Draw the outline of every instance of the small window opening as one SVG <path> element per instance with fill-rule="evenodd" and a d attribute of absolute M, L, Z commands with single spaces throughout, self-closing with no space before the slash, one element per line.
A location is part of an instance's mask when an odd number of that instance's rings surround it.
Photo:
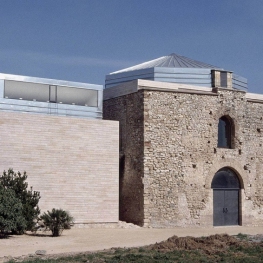
<path fill-rule="evenodd" d="M 233 128 L 232 122 L 228 117 L 224 116 L 219 119 L 218 128 L 218 147 L 221 148 L 232 148 L 232 144 Z"/>
<path fill-rule="evenodd" d="M 221 72 L 220 77 L 221 87 L 226 87 L 227 89 L 227 72 Z"/>
<path fill-rule="evenodd" d="M 49 88 L 49 102 L 56 103 L 57 103 L 57 86 L 53 85 L 50 85 Z"/>

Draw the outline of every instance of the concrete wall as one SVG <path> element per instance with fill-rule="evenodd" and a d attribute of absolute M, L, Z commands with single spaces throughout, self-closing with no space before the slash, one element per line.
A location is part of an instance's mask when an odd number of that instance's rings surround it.
<path fill-rule="evenodd" d="M 262 175 L 263 161 L 263 100 L 254 101 L 248 98 L 245 92 L 235 90 L 219 88 L 204 92 L 180 89 L 175 86 L 174 90 L 161 88 L 155 91 L 147 88 L 138 87 L 138 92 L 110 99 L 104 100 L 104 116 L 108 119 L 118 119 L 120 123 L 122 141 L 129 141 L 129 145 L 124 144 L 125 170 L 122 191 L 125 192 L 125 182 L 130 178 L 131 174 L 136 174 L 138 178 L 143 178 L 143 203 L 144 226 L 149 225 L 153 227 L 192 226 L 213 226 L 213 192 L 211 185 L 213 177 L 218 170 L 224 167 L 228 167 L 235 171 L 239 178 L 242 186 L 240 201 L 240 225 L 262 225 L 263 219 L 262 209 L 263 205 L 263 179 Z M 235 128 L 234 143 L 233 149 L 217 148 L 218 120 L 225 115 L 229 116 L 233 120 Z M 131 152 L 137 141 L 143 142 L 143 152 L 137 152 L 128 158 L 143 162 L 143 173 L 138 167 L 126 161 L 125 152 Z M 132 110 L 134 116 L 139 115 L 143 110 L 143 118 L 138 118 L 135 127 L 124 119 Z M 134 192 L 130 199 L 121 204 L 121 211 L 133 206 L 136 193 Z M 137 137 L 132 137 L 122 131 L 123 125 L 131 133 L 137 131 Z M 137 189 L 137 182 L 134 177 L 133 185 L 129 183 L 129 188 Z M 133 110 L 131 101 L 141 102 L 134 105 Z M 127 218 L 132 222 L 134 218 Z M 143 130 L 137 128 L 143 126 Z M 143 99 L 138 100 L 138 96 Z"/>
<path fill-rule="evenodd" d="M 54 116 L 37 114 L 8 112 L 0 111 L 0 138 L 1 142 L 0 153 L 0 171 L 6 170 L 11 167 L 16 171 L 27 172 L 29 186 L 33 186 L 33 190 L 40 191 L 40 208 L 42 212 L 56 208 L 61 208 L 69 211 L 74 217 L 76 223 L 93 223 L 118 222 L 118 200 L 119 196 L 118 159 L 119 155 L 118 148 L 119 138 L 118 129 L 119 131 L 118 122 L 70 117 Z"/>

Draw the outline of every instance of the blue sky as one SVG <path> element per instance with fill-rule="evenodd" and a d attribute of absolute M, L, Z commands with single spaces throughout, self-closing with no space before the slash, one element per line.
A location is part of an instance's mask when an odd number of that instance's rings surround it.
<path fill-rule="evenodd" d="M 109 0 L 0 0 L 0 73 L 6 73 L 67 80 L 99 84 L 104 84 L 105 75 L 114 71 L 163 56 L 175 53 L 230 70 L 248 79 L 248 87 L 250 92 L 263 93 L 263 0 Z"/>

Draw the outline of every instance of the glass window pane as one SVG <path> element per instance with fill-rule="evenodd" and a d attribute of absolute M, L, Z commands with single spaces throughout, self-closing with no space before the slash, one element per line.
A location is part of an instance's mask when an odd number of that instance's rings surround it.
<path fill-rule="evenodd" d="M 57 101 L 58 103 L 67 104 L 71 104 L 83 106 L 97 107 L 98 103 L 98 91 L 96 90 L 92 90 L 77 88 L 68 87 L 64 87 L 58 86 L 57 93 Z"/>
<path fill-rule="evenodd" d="M 34 83 L 23 82 L 17 81 L 13 81 L 5 80 L 4 97 L 5 98 L 14 99 L 18 99 L 32 101 L 36 101 L 45 102 L 49 100 L 49 85 Z"/>
<path fill-rule="evenodd" d="M 224 116 L 219 119 L 218 128 L 218 147 L 227 148 L 231 148 L 231 132 L 232 128 L 231 127 L 231 123 L 228 119 L 228 118 Z"/>

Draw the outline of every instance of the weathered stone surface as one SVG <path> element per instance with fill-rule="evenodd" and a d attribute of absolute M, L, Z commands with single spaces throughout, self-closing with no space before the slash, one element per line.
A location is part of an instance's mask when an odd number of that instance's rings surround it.
<path fill-rule="evenodd" d="M 120 121 L 121 168 L 120 210 L 121 220 L 154 227 L 185 226 L 193 225 L 200 226 L 211 226 L 213 222 L 213 192 L 211 185 L 213 177 L 218 170 L 224 167 L 229 167 L 236 172 L 241 182 L 240 205 L 240 225 L 262 225 L 263 219 L 262 209 L 263 205 L 263 153 L 262 149 L 263 139 L 263 101 L 255 102 L 247 99 L 245 92 L 229 89 L 218 88 L 211 90 L 210 94 L 195 93 L 177 89 L 164 91 L 156 90 L 148 90 L 140 87 L 137 92 L 110 99 L 104 101 L 104 119 Z M 217 148 L 219 118 L 225 115 L 229 116 L 233 120 L 235 133 L 232 140 L 233 149 Z"/>
<path fill-rule="evenodd" d="M 144 216 L 143 213 L 143 185 L 142 181 L 143 171 L 143 136 L 142 138 L 143 130 L 143 93 L 135 93 L 127 96 L 126 100 L 119 98 L 108 101 L 108 106 L 104 105 L 104 115 L 105 119 L 112 119 L 117 120 L 121 123 L 120 128 L 120 141 L 119 145 L 120 149 L 120 197 L 119 195 L 120 203 L 120 220 L 142 225 Z"/>

